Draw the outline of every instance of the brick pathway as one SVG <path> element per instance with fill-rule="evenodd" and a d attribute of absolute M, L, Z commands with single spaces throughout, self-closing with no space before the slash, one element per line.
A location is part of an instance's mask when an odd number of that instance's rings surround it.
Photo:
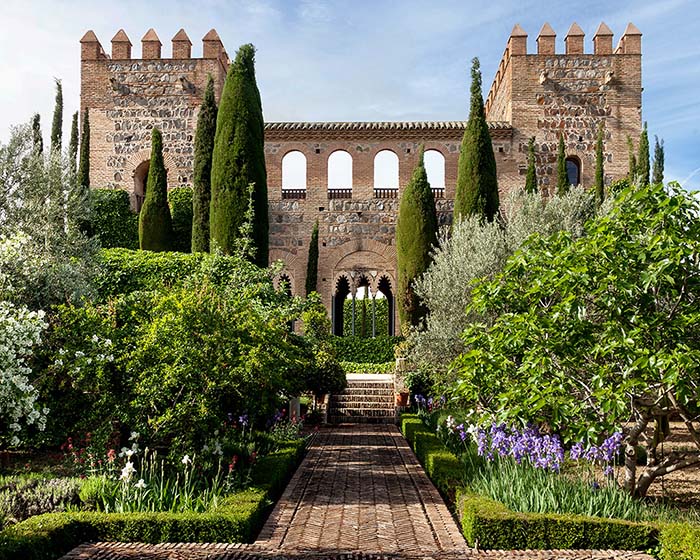
<path fill-rule="evenodd" d="M 146 559 L 153 560 L 269 560 L 277 559 L 306 560 L 424 560 L 428 558 L 455 560 L 468 558 L 514 560 L 653 560 L 649 556 L 639 553 L 607 551 L 473 551 L 468 548 L 456 524 L 437 491 L 428 479 L 399 431 L 392 425 L 351 425 L 322 430 L 314 439 L 302 464 L 296 472 L 254 544 L 165 544 L 155 545 L 112 543 L 87 544 L 73 550 L 63 560 L 93 559 L 106 560 Z"/>

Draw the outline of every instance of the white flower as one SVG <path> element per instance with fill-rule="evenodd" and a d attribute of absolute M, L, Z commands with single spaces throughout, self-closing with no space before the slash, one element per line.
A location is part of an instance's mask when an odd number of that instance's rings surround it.
<path fill-rule="evenodd" d="M 219 435 L 219 431 L 217 428 L 214 432 L 214 436 L 218 436 Z"/>
<path fill-rule="evenodd" d="M 139 479 L 139 480 L 135 485 L 135 487 L 139 489 L 143 489 L 147 486 L 144 480 L 145 479 Z"/>
<path fill-rule="evenodd" d="M 124 457 L 129 449 L 125 447 L 122 447 L 119 454 L 119 457 Z"/>
<path fill-rule="evenodd" d="M 189 455 L 185 454 L 181 461 L 184 465 L 190 464 L 192 462 L 189 456 Z"/>
<path fill-rule="evenodd" d="M 134 454 L 134 450 L 132 449 L 127 449 L 125 452 L 126 457 L 130 459 L 133 454 Z"/>
<path fill-rule="evenodd" d="M 136 471 L 132 462 L 128 461 L 123 469 L 122 469 L 120 477 L 121 480 L 129 480 L 131 477 Z"/>
<path fill-rule="evenodd" d="M 93 334 L 91 338 L 91 339 L 93 343 L 97 343 L 98 341 L 98 336 L 95 334 Z"/>
<path fill-rule="evenodd" d="M 75 357 L 77 358 L 81 358 L 85 356 L 84 352 L 80 351 L 76 351 L 75 353 Z"/>
<path fill-rule="evenodd" d="M 222 447 L 220 443 L 217 441 L 215 444 L 215 448 L 212 454 L 223 455 Z"/>
<path fill-rule="evenodd" d="M 140 434 L 138 432 L 134 431 L 132 431 L 129 438 L 129 441 L 136 440 L 140 437 Z"/>
<path fill-rule="evenodd" d="M 58 367 L 63 366 L 63 360 L 61 359 L 56 359 L 54 363 L 54 365 Z"/>
<path fill-rule="evenodd" d="M 201 450 L 206 453 L 207 452 L 209 451 L 209 447 L 206 443 Z"/>
<path fill-rule="evenodd" d="M 456 423 L 454 418 L 452 417 L 454 416 L 449 415 L 446 420 L 446 427 L 451 430 L 454 429 Z"/>

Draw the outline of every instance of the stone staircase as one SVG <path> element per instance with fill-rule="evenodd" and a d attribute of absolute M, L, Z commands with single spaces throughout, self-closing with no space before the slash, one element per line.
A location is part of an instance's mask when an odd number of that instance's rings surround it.
<path fill-rule="evenodd" d="M 394 424 L 397 420 L 397 412 L 395 403 L 394 376 L 390 374 L 347 374 L 348 387 L 342 392 L 331 396 L 328 413 L 328 422 L 332 424 L 357 423 Z"/>

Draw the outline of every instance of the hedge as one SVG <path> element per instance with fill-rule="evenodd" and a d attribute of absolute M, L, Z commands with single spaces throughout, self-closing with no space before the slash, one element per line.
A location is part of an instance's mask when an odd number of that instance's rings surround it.
<path fill-rule="evenodd" d="M 393 373 L 395 369 L 395 362 L 377 363 L 362 363 L 346 361 L 339 362 L 345 373 Z"/>
<path fill-rule="evenodd" d="M 128 192 L 124 190 L 98 189 L 92 189 L 90 193 L 91 203 L 89 226 L 90 233 L 99 238 L 102 247 L 107 248 L 120 247 L 130 249 L 138 249 L 139 245 L 138 230 L 138 214 L 132 212 Z"/>
<path fill-rule="evenodd" d="M 253 542 L 264 521 L 272 499 L 279 495 L 302 457 L 304 448 L 304 440 L 287 442 L 283 447 L 260 460 L 254 472 L 253 481 L 254 487 L 228 496 L 214 509 L 205 513 L 171 513 L 167 512 L 129 513 L 70 512 L 46 514 L 34 517 L 4 530 L 0 535 L 0 560 L 7 560 L 19 558 L 30 560 L 52 560 L 61 556 L 81 543 L 89 541 L 109 541 L 154 543 L 169 542 Z"/>
<path fill-rule="evenodd" d="M 700 526 L 687 524 L 675 523 L 677 524 L 670 524 L 662 528 L 659 537 L 659 550 L 658 555 L 660 560 L 700 560 Z"/>
<path fill-rule="evenodd" d="M 167 196 L 171 214 L 173 235 L 172 244 L 172 250 L 185 253 L 191 253 L 193 212 L 193 192 L 192 188 L 186 186 L 170 189 Z"/>
<path fill-rule="evenodd" d="M 394 361 L 394 346 L 403 339 L 400 337 L 392 337 L 385 335 L 367 338 L 356 336 L 342 336 L 332 337 L 331 341 L 336 351 L 336 355 L 339 361 L 380 364 L 392 361 Z"/>
<path fill-rule="evenodd" d="M 500 503 L 471 493 L 464 486 L 464 468 L 457 457 L 448 450 L 434 433 L 414 414 L 404 414 L 401 418 L 401 429 L 434 484 L 457 508 L 462 527 L 462 531 L 469 545 L 485 549 L 521 550 L 528 549 L 567 549 L 586 548 L 636 550 L 648 550 L 658 543 L 663 546 L 664 539 L 658 539 L 658 528 L 652 524 L 637 523 L 620 520 L 557 514 L 526 514 L 513 512 Z M 673 534 L 677 542 L 682 543 L 696 537 L 684 537 L 677 528 Z M 670 540 L 672 531 L 668 530 Z"/>

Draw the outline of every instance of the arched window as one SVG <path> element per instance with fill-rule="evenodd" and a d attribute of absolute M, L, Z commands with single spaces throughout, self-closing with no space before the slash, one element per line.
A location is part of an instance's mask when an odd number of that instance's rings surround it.
<path fill-rule="evenodd" d="M 438 150 L 427 150 L 424 154 L 424 161 L 428 180 L 432 189 L 445 189 L 445 158 Z"/>
<path fill-rule="evenodd" d="M 299 190 L 307 188 L 307 163 L 305 155 L 302 152 L 294 150 L 287 153 L 282 160 L 282 190 Z"/>
<path fill-rule="evenodd" d="M 568 180 L 569 185 L 579 185 L 581 181 L 581 164 L 579 158 L 575 156 L 571 156 L 566 158 L 566 169 Z"/>
<path fill-rule="evenodd" d="M 147 180 L 150 164 L 150 160 L 145 160 L 138 165 L 135 170 L 133 175 L 134 183 L 134 193 L 135 201 L 134 199 L 135 210 L 139 212 L 145 200 Z"/>
<path fill-rule="evenodd" d="M 342 150 L 338 150 L 329 155 L 328 162 L 328 190 L 348 190 L 352 189 L 352 156 L 347 152 Z"/>
<path fill-rule="evenodd" d="M 399 189 L 399 158 L 392 150 L 382 150 L 377 153 L 374 159 L 374 189 Z"/>

